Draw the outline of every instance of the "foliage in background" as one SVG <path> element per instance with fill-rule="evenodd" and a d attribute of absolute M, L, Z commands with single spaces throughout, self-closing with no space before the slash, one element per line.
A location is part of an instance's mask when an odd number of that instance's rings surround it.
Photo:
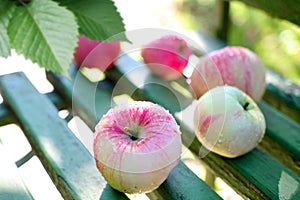
<path fill-rule="evenodd" d="M 67 75 L 67 71 L 72 61 L 74 51 L 78 41 L 77 37 L 80 33 L 91 39 L 103 41 L 108 39 L 117 40 L 126 40 L 125 35 L 121 35 L 117 38 L 111 37 L 117 34 L 125 31 L 123 21 L 114 4 L 111 0 L 86 0 L 84 1 L 70 0 L 0 0 L 0 57 L 9 57 L 11 49 L 15 49 L 17 53 L 22 54 L 28 59 L 39 64 L 39 66 L 43 67 L 47 70 Z"/>
<path fill-rule="evenodd" d="M 258 54 L 266 66 L 270 68 L 296 83 L 300 85 L 300 27 L 283 20 L 275 19 L 260 10 L 252 8 L 240 2 L 231 2 L 230 8 L 231 24 L 229 31 L 228 45 L 241 45 L 249 48 Z M 212 19 L 216 19 L 217 11 L 215 7 L 216 0 L 176 0 L 177 5 L 183 24 L 187 24 L 185 28 L 196 30 L 207 30 L 212 33 L 213 33 L 218 23 Z"/>
<path fill-rule="evenodd" d="M 199 30 L 202 29 L 211 32 L 214 30 L 217 22 L 213 19 L 215 19 L 216 12 L 215 7 L 215 0 L 176 0 L 176 6 L 179 13 L 179 18 L 183 23 L 185 29 Z"/>

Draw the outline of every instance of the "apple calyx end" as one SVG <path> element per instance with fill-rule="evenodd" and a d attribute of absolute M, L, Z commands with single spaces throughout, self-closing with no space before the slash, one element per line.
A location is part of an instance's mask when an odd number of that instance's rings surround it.
<path fill-rule="evenodd" d="M 138 135 L 138 131 L 133 130 L 128 127 L 124 127 L 124 129 L 123 129 L 127 134 L 132 141 L 135 141 L 139 139 Z"/>
<path fill-rule="evenodd" d="M 248 110 L 250 103 L 249 102 L 245 102 L 243 106 L 244 111 L 245 110 Z"/>

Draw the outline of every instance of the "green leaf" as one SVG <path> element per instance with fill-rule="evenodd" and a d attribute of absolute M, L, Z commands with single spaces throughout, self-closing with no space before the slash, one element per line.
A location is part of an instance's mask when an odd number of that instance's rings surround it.
<path fill-rule="evenodd" d="M 6 30 L 6 28 L 0 18 L 0 56 L 3 57 L 8 58 L 6 57 L 10 56 L 10 49 L 9 40 Z"/>
<path fill-rule="evenodd" d="M 15 6 L 13 3 L 13 2 L 5 0 L 0 0 L 0 56 L 5 58 L 9 56 L 10 54 L 10 47 L 9 38 L 7 32 L 7 28 L 9 21 L 12 16 L 12 13 L 15 7 Z"/>
<path fill-rule="evenodd" d="M 127 40 L 124 33 L 125 30 L 123 20 L 120 15 L 113 1 L 109 0 L 87 0 L 83 1 L 73 0 L 55 0 L 64 6 L 65 6 L 74 13 L 78 21 L 80 34 L 86 35 L 88 38 L 101 41 L 108 40 L 114 41 L 121 40 Z"/>
<path fill-rule="evenodd" d="M 8 34 L 10 39 L 11 45 L 15 48 L 17 52 L 22 54 L 26 57 L 37 63 L 48 70 L 59 73 L 63 73 L 66 75 L 73 58 L 73 54 L 77 43 L 78 28 L 74 14 L 65 8 L 61 7 L 55 2 L 48 0 L 33 0 L 28 4 L 24 4 L 16 7 L 8 27 Z"/>

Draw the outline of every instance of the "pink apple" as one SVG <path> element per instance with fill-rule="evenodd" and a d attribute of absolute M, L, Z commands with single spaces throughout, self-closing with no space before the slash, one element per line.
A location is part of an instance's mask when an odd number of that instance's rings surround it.
<path fill-rule="evenodd" d="M 208 91 L 198 100 L 194 115 L 194 126 L 197 137 L 204 147 L 211 151 L 223 156 L 233 158 L 244 154 L 250 151 L 257 146 L 257 145 L 262 139 L 264 135 L 266 127 L 264 116 L 255 102 L 247 94 L 235 87 L 229 86 L 218 86 Z"/>
<path fill-rule="evenodd" d="M 76 66 L 80 67 L 82 66 L 90 68 L 97 68 L 101 70 L 102 71 L 104 71 L 112 67 L 113 62 L 116 60 L 119 55 L 120 51 L 120 42 L 101 42 L 93 40 L 90 40 L 83 35 L 78 37 L 79 40 L 77 48 L 75 49 L 74 60 Z"/>
<path fill-rule="evenodd" d="M 214 51 L 203 57 L 201 57 L 199 62 L 195 68 L 190 78 L 190 83 L 191 87 L 197 98 L 198 98 L 210 89 L 216 86 L 226 85 L 225 84 L 237 87 L 249 95 L 257 102 L 261 99 L 264 93 L 265 89 L 265 69 L 263 64 L 256 54 L 248 49 L 241 47 L 226 47 L 219 50 Z"/>
<path fill-rule="evenodd" d="M 181 133 L 176 122 L 170 113 L 162 107 L 154 103 L 143 101 L 137 101 L 125 106 L 116 107 L 109 110 L 102 118 L 95 128 L 94 145 L 94 154 L 97 166 L 99 170 L 108 183 L 114 188 L 125 193 L 147 193 L 157 188 L 167 177 L 173 168 L 178 164 L 181 154 L 182 143 L 181 142 Z"/>
<path fill-rule="evenodd" d="M 178 78 L 181 76 L 184 69 L 187 66 L 189 58 L 192 53 L 191 49 L 188 45 L 185 40 L 175 35 L 167 35 L 153 41 L 146 45 L 142 47 L 141 52 L 142 58 L 143 56 L 144 61 L 152 72 L 156 75 L 166 80 L 173 80 Z"/>

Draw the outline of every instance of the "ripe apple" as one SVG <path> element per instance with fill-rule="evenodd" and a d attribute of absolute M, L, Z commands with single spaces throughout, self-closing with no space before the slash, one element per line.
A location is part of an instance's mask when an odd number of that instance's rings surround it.
<path fill-rule="evenodd" d="M 263 114 L 255 102 L 247 94 L 235 87 L 224 85 L 226 86 L 219 86 L 212 89 L 207 92 L 198 100 L 194 115 L 194 126 L 197 137 L 204 147 L 213 152 L 226 157 L 233 158 L 244 154 L 250 151 L 257 146 L 257 145 L 262 139 L 264 135 L 266 127 L 265 119 Z"/>
<path fill-rule="evenodd" d="M 229 46 L 212 52 L 200 58 L 199 62 L 195 68 L 190 78 L 190 85 L 193 91 L 198 98 L 210 89 L 216 86 L 226 85 L 234 86 L 245 92 L 247 94 L 253 99 L 257 102 L 261 99 L 264 93 L 265 89 L 265 69 L 263 64 L 259 58 L 255 53 L 248 49 L 243 47 L 233 46 Z"/>
<path fill-rule="evenodd" d="M 91 40 L 82 35 L 78 37 L 79 41 L 74 54 L 74 62 L 77 67 L 79 67 L 83 66 L 89 68 L 97 68 L 101 70 L 102 71 L 104 71 L 112 67 L 113 62 L 116 60 L 119 55 L 120 51 L 120 42 L 103 42 L 99 41 Z"/>
<path fill-rule="evenodd" d="M 154 74 L 165 80 L 173 80 L 178 78 L 181 76 L 184 69 L 187 66 L 189 58 L 192 53 L 191 49 L 184 39 L 180 38 L 179 36 L 173 35 L 166 35 L 149 43 L 149 44 L 143 46 L 141 50 L 141 54 L 144 60 L 144 62 Z"/>
<path fill-rule="evenodd" d="M 94 145 L 94 155 L 97 167 L 109 184 L 114 188 L 122 192 L 131 194 L 136 193 L 145 193 L 155 190 L 165 180 L 173 168 L 178 164 L 181 154 L 182 143 L 181 142 L 181 133 L 175 120 L 169 112 L 159 105 L 150 102 L 142 101 L 136 101 L 125 106 L 121 106 L 110 109 L 101 119 L 95 128 Z"/>

